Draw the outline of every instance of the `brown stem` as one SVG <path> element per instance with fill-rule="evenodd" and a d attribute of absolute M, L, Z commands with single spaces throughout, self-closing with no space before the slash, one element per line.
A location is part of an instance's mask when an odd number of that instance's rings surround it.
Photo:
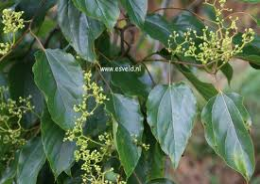
<path fill-rule="evenodd" d="M 13 49 L 17 48 L 17 46 L 21 43 L 23 39 L 27 34 L 29 32 L 28 28 L 22 35 L 11 48 L 8 52 L 9 53 L 7 53 L 0 58 L 0 62 L 6 58 L 12 51 Z"/>
<path fill-rule="evenodd" d="M 142 63 L 142 64 L 145 68 L 153 84 L 154 87 L 156 84 L 156 83 L 151 73 L 145 63 Z"/>
<path fill-rule="evenodd" d="M 17 49 L 17 46 L 21 43 L 24 38 L 28 33 L 32 33 L 31 29 L 34 21 L 40 11 L 39 10 L 46 2 L 46 0 L 42 0 L 40 6 L 36 9 L 35 13 L 36 12 L 32 18 L 31 20 L 27 21 L 24 22 L 29 22 L 29 24 L 27 28 L 22 35 L 11 48 L 8 52 L 9 53 L 7 53 L 1 57 L 0 58 L 0 62 L 4 60 L 16 47 Z M 38 39 L 39 41 L 38 36 L 36 40 Z M 34 37 L 36 36 L 34 33 Z"/>
<path fill-rule="evenodd" d="M 31 35 L 35 38 L 41 49 L 41 50 L 45 51 L 45 49 L 39 38 L 35 35 L 31 29 L 30 27 L 29 30 L 29 31 Z"/>
<path fill-rule="evenodd" d="M 200 20 L 210 22 L 216 24 L 216 22 L 208 19 L 204 17 L 203 17 L 196 13 L 188 9 L 176 7 L 168 7 L 164 8 L 159 8 L 151 12 L 153 13 L 164 10 L 175 10 L 186 11 L 194 15 L 200 19 Z"/>
<path fill-rule="evenodd" d="M 187 62 L 177 61 L 172 61 L 172 63 L 174 63 L 184 65 L 194 66 L 200 68 L 204 68 L 205 65 L 201 64 Z M 169 60 L 163 59 L 145 59 L 147 60 L 143 60 L 143 62 L 158 61 L 165 62 L 169 62 Z"/>

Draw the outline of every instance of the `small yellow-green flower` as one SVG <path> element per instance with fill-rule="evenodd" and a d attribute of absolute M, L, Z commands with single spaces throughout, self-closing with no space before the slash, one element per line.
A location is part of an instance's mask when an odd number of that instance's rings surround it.
<path fill-rule="evenodd" d="M 4 25 L 4 26 L 3 30 L 5 34 L 12 33 L 16 33 L 19 29 L 23 29 L 24 27 L 24 19 L 22 19 L 22 15 L 25 13 L 23 11 L 17 12 L 14 11 L 10 9 L 4 9 L 2 13 L 2 22 Z"/>
<path fill-rule="evenodd" d="M 211 66 L 215 66 L 215 70 L 217 71 L 228 62 L 236 55 L 242 52 L 244 47 L 249 43 L 253 41 L 255 33 L 252 28 L 246 29 L 242 35 L 242 43 L 237 45 L 233 44 L 233 40 L 238 32 L 238 28 L 237 23 L 238 19 L 237 17 L 233 18 L 232 16 L 224 18 L 224 11 L 233 11 L 225 7 L 226 0 L 219 0 L 220 8 L 217 8 L 215 3 L 211 4 L 206 1 L 206 4 L 212 6 L 215 11 L 216 15 L 216 19 L 211 21 L 210 20 L 211 28 L 206 25 L 200 34 L 195 30 L 189 29 L 182 34 L 173 31 L 168 40 L 168 50 L 173 56 L 178 55 L 182 55 L 185 57 L 190 57 L 203 64 L 208 71 L 210 71 L 206 64 L 211 64 Z"/>
<path fill-rule="evenodd" d="M 21 126 L 20 122 L 24 114 L 28 112 L 33 110 L 33 106 L 31 104 L 30 99 L 31 97 L 26 98 L 22 98 L 20 97 L 18 101 L 15 101 L 11 99 L 6 97 L 6 95 L 8 91 L 8 89 L 4 87 L 0 87 L 0 141 L 2 144 L 2 148 L 5 147 L 9 148 L 7 149 L 1 149 L 0 152 L 1 157 L 0 158 L 0 168 L 2 164 L 5 168 L 8 163 L 13 157 L 16 150 L 21 146 L 25 144 L 25 139 L 21 136 L 24 132 L 23 128 Z"/>
<path fill-rule="evenodd" d="M 4 55 L 8 53 L 10 50 L 12 46 L 10 43 L 0 43 L 0 55 Z"/>
<path fill-rule="evenodd" d="M 106 132 L 98 136 L 98 141 L 94 140 L 90 137 L 87 137 L 84 133 L 83 128 L 87 120 L 90 116 L 94 114 L 95 110 L 107 100 L 107 97 L 103 93 L 103 89 L 94 82 L 92 82 L 92 74 L 90 71 L 85 73 L 84 77 L 85 83 L 83 87 L 84 92 L 83 99 L 81 103 L 74 106 L 74 111 L 81 115 L 76 121 L 73 129 L 66 132 L 66 136 L 65 140 L 71 141 L 75 141 L 78 148 L 74 153 L 75 161 L 82 161 L 81 170 L 85 172 L 81 175 L 83 184 L 91 183 L 94 184 L 113 184 L 114 182 L 107 180 L 105 176 L 109 172 L 113 171 L 113 168 L 107 169 L 102 168 L 102 162 L 106 159 L 111 156 L 112 149 L 113 145 L 112 135 Z M 94 107 L 91 109 L 87 106 L 90 98 L 94 99 L 96 103 Z M 119 178 L 116 184 L 127 184 Z M 95 145 L 95 149 L 91 148 L 90 144 Z"/>

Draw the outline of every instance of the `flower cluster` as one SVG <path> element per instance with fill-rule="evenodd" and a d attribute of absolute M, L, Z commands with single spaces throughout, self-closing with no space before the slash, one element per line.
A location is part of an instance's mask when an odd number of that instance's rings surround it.
<path fill-rule="evenodd" d="M 19 29 L 23 29 L 24 27 L 24 19 L 21 18 L 24 13 L 23 11 L 17 12 L 12 11 L 14 10 L 8 9 L 4 9 L 3 12 L 2 18 L 2 22 L 4 25 L 4 26 L 3 30 L 5 34 L 12 33 L 16 33 Z"/>
<path fill-rule="evenodd" d="M 150 149 L 150 145 L 148 144 L 143 143 L 139 141 L 137 135 L 132 135 L 133 140 L 134 144 L 141 147 L 146 151 L 148 151 Z"/>
<path fill-rule="evenodd" d="M 0 55 L 4 55 L 8 53 L 11 49 L 12 45 L 9 43 L 0 43 Z"/>
<path fill-rule="evenodd" d="M 0 160 L 0 164 L 4 165 L 10 160 L 7 158 L 13 157 L 10 155 L 13 155 L 17 148 L 18 148 L 25 143 L 25 139 L 22 138 L 23 128 L 22 128 L 20 123 L 24 114 L 28 112 L 33 110 L 34 107 L 31 105 L 30 101 L 31 97 L 26 98 L 22 98 L 20 97 L 18 101 L 15 101 L 11 99 L 6 96 L 8 89 L 4 87 L 0 87 L 0 138 L 1 146 L 0 153 L 1 157 Z"/>
<path fill-rule="evenodd" d="M 12 34 L 12 41 L 11 41 L 4 43 L 0 43 L 0 55 L 5 55 L 10 51 L 12 47 L 15 42 L 15 35 L 17 31 L 24 28 L 24 19 L 22 19 L 23 11 L 17 12 L 14 11 L 10 9 L 4 9 L 2 13 L 2 22 L 4 26 L 3 29 L 4 34 Z"/>
<path fill-rule="evenodd" d="M 107 97 L 103 93 L 103 89 L 91 80 L 92 76 L 91 72 L 87 72 L 84 77 L 85 81 L 85 85 L 83 87 L 84 91 L 83 100 L 81 104 L 74 106 L 74 111 L 81 115 L 76 121 L 73 129 L 66 132 L 66 136 L 65 140 L 71 141 L 75 141 L 78 148 L 74 153 L 76 162 L 81 161 L 82 163 L 81 168 L 84 173 L 82 176 L 82 182 L 85 184 L 89 183 L 96 184 L 112 184 L 115 182 L 107 180 L 106 177 L 107 173 L 113 172 L 113 168 L 107 169 L 102 168 L 102 164 L 105 160 L 111 156 L 113 150 L 113 146 L 112 135 L 106 132 L 98 136 L 98 140 L 95 140 L 88 136 L 84 135 L 84 127 L 87 120 L 90 116 L 94 114 L 95 110 L 107 100 Z M 94 107 L 91 110 L 88 106 L 88 102 L 90 98 L 94 98 L 96 103 Z M 117 184 L 125 184 L 125 182 L 120 180 L 119 176 L 118 178 Z"/>
<path fill-rule="evenodd" d="M 212 27 L 206 26 L 205 27 L 200 34 L 195 30 L 189 29 L 182 34 L 175 31 L 170 35 L 168 42 L 168 50 L 174 56 L 179 54 L 185 57 L 190 57 L 203 64 L 208 71 L 211 70 L 206 66 L 215 64 L 214 70 L 217 71 L 228 62 L 229 62 L 231 58 L 238 54 L 242 52 L 244 47 L 249 43 L 253 41 L 255 33 L 251 28 L 245 29 L 242 35 L 242 43 L 234 45 L 233 42 L 234 37 L 237 35 L 238 31 L 237 23 L 238 19 L 237 17 L 227 16 L 229 17 L 223 17 L 223 12 L 226 11 L 230 12 L 232 9 L 225 8 L 226 0 L 220 0 L 219 3 L 220 8 L 217 8 L 216 2 L 213 4 L 206 2 L 209 6 L 212 6 L 215 11 L 216 19 L 212 21 L 208 20 Z"/>
<path fill-rule="evenodd" d="M 113 171 L 113 169 L 112 168 L 104 171 L 102 170 L 101 165 L 102 161 L 108 157 L 110 156 L 111 152 L 112 143 L 112 139 L 110 134 L 105 133 L 99 136 L 99 140 L 97 141 L 93 140 L 89 137 L 85 136 L 83 133 L 83 129 L 81 125 L 76 125 L 72 132 L 69 134 L 67 140 L 74 141 L 75 141 L 78 148 L 74 153 L 76 162 L 80 161 L 84 162 L 83 163 L 81 167 L 82 171 L 84 171 L 84 175 L 83 173 L 82 178 L 84 184 L 90 182 L 94 184 L 98 184 L 109 183 L 105 178 L 106 173 Z M 91 144 L 95 145 L 97 148 L 93 149 L 89 148 Z"/>

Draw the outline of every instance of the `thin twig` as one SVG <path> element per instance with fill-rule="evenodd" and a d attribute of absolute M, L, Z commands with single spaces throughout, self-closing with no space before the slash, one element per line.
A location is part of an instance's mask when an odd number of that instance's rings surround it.
<path fill-rule="evenodd" d="M 151 73 L 145 63 L 141 63 L 145 68 L 153 84 L 154 87 L 156 84 L 156 83 Z"/>
<path fill-rule="evenodd" d="M 138 184 L 142 184 L 141 180 L 140 180 L 135 171 L 133 173 L 135 177 L 137 180 Z"/>
<path fill-rule="evenodd" d="M 234 12 L 225 17 L 224 16 L 224 20 L 225 20 L 230 17 L 237 14 L 241 14 L 249 16 L 253 21 L 257 23 L 257 20 L 250 14 L 249 13 L 240 11 L 241 12 Z"/>
<path fill-rule="evenodd" d="M 110 59 L 102 53 L 103 52 L 98 51 L 99 54 L 107 60 L 107 61 L 112 62 L 112 60 Z"/>
<path fill-rule="evenodd" d="M 31 35 L 35 38 L 41 49 L 41 50 L 45 51 L 45 49 L 39 38 L 35 35 L 31 29 L 30 27 L 29 30 L 29 31 Z"/>
<path fill-rule="evenodd" d="M 6 58 L 13 50 L 13 49 L 17 48 L 17 46 L 21 43 L 23 39 L 27 34 L 29 32 L 28 28 L 16 42 L 8 52 L 9 53 L 7 53 L 0 58 L 0 62 Z"/>
<path fill-rule="evenodd" d="M 18 46 L 22 41 L 26 35 L 30 32 L 32 33 L 31 29 L 34 21 L 40 11 L 38 11 L 42 6 L 43 5 L 46 3 L 46 0 L 42 0 L 40 6 L 36 9 L 36 13 L 34 15 L 31 20 L 29 20 L 24 22 L 28 22 L 29 24 L 27 28 L 23 33 L 22 35 L 11 48 L 6 54 L 1 57 L 0 58 L 0 62 L 4 60 L 11 52 L 14 52 L 12 51 L 18 47 Z M 35 33 L 34 36 L 36 36 Z"/>
<path fill-rule="evenodd" d="M 200 68 L 204 68 L 205 65 L 201 64 L 187 62 L 179 61 L 172 61 L 172 63 L 184 65 L 187 65 L 196 67 Z M 165 59 L 147 59 L 142 61 L 145 62 L 158 61 L 165 62 L 169 62 L 169 60 Z"/>
<path fill-rule="evenodd" d="M 56 33 L 60 30 L 58 28 L 54 28 L 49 34 L 44 44 L 44 47 L 48 47 L 49 43 L 51 39 L 55 34 Z"/>
<path fill-rule="evenodd" d="M 95 65 L 98 72 L 100 76 L 108 88 L 111 93 L 113 93 L 112 89 L 107 81 L 104 77 L 100 70 L 101 66 L 98 64 L 99 65 Z"/>
<path fill-rule="evenodd" d="M 188 9 L 176 7 L 168 7 L 164 8 L 159 8 L 151 12 L 153 13 L 164 10 L 175 10 L 186 11 L 194 15 L 200 19 L 200 20 L 210 22 L 216 24 L 216 22 L 208 19 L 204 17 L 203 17 L 196 13 Z"/>

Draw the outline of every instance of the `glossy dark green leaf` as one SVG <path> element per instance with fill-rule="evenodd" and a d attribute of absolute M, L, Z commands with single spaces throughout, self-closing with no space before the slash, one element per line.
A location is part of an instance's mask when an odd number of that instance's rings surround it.
<path fill-rule="evenodd" d="M 222 72 L 225 76 L 229 84 L 230 84 L 231 81 L 233 76 L 233 70 L 232 66 L 228 63 L 224 65 L 221 69 Z"/>
<path fill-rule="evenodd" d="M 0 5 L 0 12 L 4 11 L 3 10 L 12 6 L 15 4 L 15 0 L 7 0 L 9 1 L 4 1 L 2 2 L 1 0 Z"/>
<path fill-rule="evenodd" d="M 150 146 L 150 150 L 143 151 L 142 155 L 136 167 L 134 172 L 128 180 L 128 184 L 145 183 L 148 181 L 159 178 L 161 178 L 165 176 L 166 164 L 166 157 L 165 155 L 161 149 L 159 144 L 154 141 L 149 142 Z M 151 138 L 152 140 L 155 138 Z M 146 136 L 145 132 L 144 135 Z"/>
<path fill-rule="evenodd" d="M 174 184 L 174 182 L 166 178 L 159 178 L 161 179 L 156 179 L 149 182 L 146 184 Z"/>
<path fill-rule="evenodd" d="M 196 113 L 196 100 L 190 88 L 183 84 L 177 84 L 175 85 L 159 85 L 154 88 L 151 92 L 148 97 L 147 105 L 147 121 L 151 128 L 153 134 L 160 144 L 162 149 L 170 158 L 174 167 L 176 168 L 184 151 L 191 133 L 193 126 Z"/>
<path fill-rule="evenodd" d="M 243 50 L 243 52 L 238 54 L 237 57 L 246 61 L 247 61 L 257 69 L 260 67 L 260 36 L 258 36 L 256 35 L 253 41 L 245 46 Z M 240 32 L 233 40 L 234 44 L 241 44 L 242 40 L 242 35 Z"/>
<path fill-rule="evenodd" d="M 118 18 L 119 18 L 120 10 L 118 5 L 118 1 L 112 0 L 73 0 L 74 3 L 76 7 L 87 15 L 87 16 L 92 17 L 101 21 L 105 24 L 107 28 L 111 30 L 114 26 L 115 25 Z"/>
<path fill-rule="evenodd" d="M 110 94 L 109 100 L 106 104 L 106 109 L 112 116 L 115 123 L 116 130 L 116 145 L 119 156 L 126 173 L 128 177 L 132 174 L 141 156 L 141 147 L 134 143 L 135 137 L 138 141 L 142 141 L 143 129 L 143 117 L 140 110 L 140 106 L 137 100 L 118 94 Z"/>
<path fill-rule="evenodd" d="M 16 0 L 17 4 L 18 4 L 16 8 L 20 11 L 24 11 L 24 19 L 26 20 L 30 20 L 34 17 L 34 21 L 33 26 L 37 26 L 41 24 L 43 22 L 48 10 L 56 4 L 56 0 L 34 1 L 36 0 Z"/>
<path fill-rule="evenodd" d="M 147 16 L 145 22 L 143 30 L 145 32 L 150 36 L 155 39 L 158 40 L 166 46 L 168 46 L 168 39 L 173 30 L 180 32 L 188 31 L 186 30 L 189 28 L 199 31 L 197 32 L 200 33 L 204 26 L 203 23 L 190 13 L 188 12 L 183 12 L 176 16 L 171 23 L 166 20 L 163 16 L 156 14 L 152 14 Z"/>
<path fill-rule="evenodd" d="M 141 27 L 143 25 L 143 21 L 144 22 L 148 7 L 148 4 L 147 0 L 121 0 L 121 2 L 123 6 L 126 10 L 132 22 Z"/>
<path fill-rule="evenodd" d="M 154 39 L 158 40 L 164 44 L 166 47 L 168 44 L 168 39 L 172 31 L 172 27 L 168 21 L 162 16 L 157 14 L 150 14 L 152 15 L 147 15 L 144 25 L 143 30 L 144 32 Z"/>
<path fill-rule="evenodd" d="M 200 20 L 195 16 L 191 13 L 186 11 L 182 11 L 178 16 L 174 17 L 173 21 L 171 22 L 174 30 L 178 31 L 179 32 L 185 32 L 189 29 L 191 29 L 196 30 L 200 35 L 202 32 L 203 27 L 204 29 L 204 25 L 201 20 Z"/>
<path fill-rule="evenodd" d="M 179 65 L 175 64 L 175 65 L 177 68 L 187 79 L 196 89 L 202 96 L 204 99 L 208 101 L 211 98 L 218 94 L 218 92 L 214 86 L 212 84 L 204 82 L 198 79 L 197 76 L 195 76 L 189 68 L 182 65 Z M 169 59 L 170 57 L 169 53 L 164 49 L 161 52 L 160 50 L 160 55 L 165 58 Z"/>
<path fill-rule="evenodd" d="M 189 82 L 193 84 L 193 85 L 197 90 L 204 98 L 206 100 L 208 100 L 217 94 L 218 92 L 214 86 L 212 84 L 204 82 L 200 80 L 187 68 L 182 66 L 177 66 L 178 70 L 189 80 Z"/>
<path fill-rule="evenodd" d="M 37 178 L 38 175 L 40 171 L 46 160 L 41 140 L 40 138 L 34 138 L 34 139 L 28 142 L 22 149 L 20 153 L 17 170 L 17 183 L 20 184 L 36 184 Z"/>
<path fill-rule="evenodd" d="M 87 16 L 76 8 L 73 3 L 72 0 L 59 0 L 58 3 L 58 21 L 61 29 L 64 35 L 68 41 L 80 56 L 84 59 L 90 62 L 96 62 L 96 58 L 94 41 L 98 38 L 104 29 L 104 27 L 102 23 Z"/>
<path fill-rule="evenodd" d="M 148 158 L 148 177 L 147 175 L 148 180 L 154 179 L 162 177 L 166 176 L 165 175 L 167 166 L 166 165 L 167 161 L 166 156 L 161 149 L 161 148 L 158 142 L 155 143 L 153 142 L 152 141 L 153 145 L 150 145 L 150 147 L 151 151 L 148 151 L 147 160 Z"/>
<path fill-rule="evenodd" d="M 63 130 L 57 125 L 53 122 L 47 110 L 46 109 L 41 121 L 42 142 L 44 150 L 44 151 L 50 166 L 56 178 L 64 171 L 70 169 L 74 161 L 74 152 L 76 149 L 76 145 L 73 143 L 68 141 L 64 141 L 65 133 L 65 131 Z"/>
<path fill-rule="evenodd" d="M 131 134 L 124 126 L 120 125 L 118 125 L 116 132 L 116 142 L 118 154 L 124 168 L 127 177 L 130 177 L 136 167 L 139 160 L 141 156 L 142 149 L 135 143 L 134 142 L 134 135 L 137 135 L 135 134 Z"/>
<path fill-rule="evenodd" d="M 21 97 L 28 98 L 26 97 L 31 96 L 31 102 L 34 107 L 34 113 L 30 112 L 26 113 L 21 123 L 24 128 L 30 128 L 34 125 L 36 124 L 38 117 L 37 118 L 37 114 L 39 116 L 42 114 L 44 107 L 44 98 L 40 91 L 37 87 L 34 81 L 32 70 L 32 68 L 33 62 L 31 58 L 26 58 L 27 62 L 20 62 L 15 64 L 11 69 L 9 73 L 10 89 L 11 97 L 16 100 L 18 100 L 20 96 Z"/>
<path fill-rule="evenodd" d="M 140 71 L 136 72 L 124 72 L 126 71 L 118 72 L 111 72 L 111 83 L 115 86 L 121 89 L 124 93 L 125 94 L 132 96 L 140 96 L 144 98 L 146 98 L 148 94 L 149 88 L 148 86 L 141 81 L 138 75 L 138 72 L 141 72 L 141 65 L 138 66 L 134 65 L 136 66 L 125 64 L 121 65 L 113 65 L 114 69 L 116 67 L 132 67 L 133 69 L 140 68 Z"/>
<path fill-rule="evenodd" d="M 93 137 L 97 137 L 99 135 L 103 132 L 106 131 L 107 127 L 107 122 L 109 118 L 105 111 L 103 106 L 99 106 L 95 111 L 93 115 L 88 118 L 86 124 L 88 125 L 86 126 L 84 131 L 85 135 Z M 93 99 L 89 100 L 88 105 L 89 109 L 93 109 L 95 105 L 95 101 L 94 99 L 92 100 Z"/>
<path fill-rule="evenodd" d="M 14 179 L 17 172 L 17 167 L 19 155 L 19 152 L 16 152 L 15 157 L 15 159 L 11 161 L 9 166 L 7 166 L 3 172 L 0 172 L 0 184 L 12 184 Z"/>
<path fill-rule="evenodd" d="M 138 163 L 134 171 L 130 177 L 128 178 L 127 183 L 128 184 L 129 184 L 146 183 L 147 179 L 148 169 L 149 171 L 148 165 L 145 159 L 144 153 L 143 151 L 141 158 L 140 158 Z"/>
<path fill-rule="evenodd" d="M 5 75 L 0 71 L 0 86 L 7 86 L 7 79 Z"/>
<path fill-rule="evenodd" d="M 204 108 L 201 116 L 202 120 L 205 130 L 205 136 L 208 143 L 214 150 L 218 155 L 222 157 L 226 164 L 243 175 L 246 180 L 250 179 L 254 171 L 255 164 L 254 153 L 254 148 L 247 128 L 250 123 L 251 125 L 251 120 L 243 104 L 243 99 L 239 95 L 234 93 L 226 94 L 221 93 L 211 99 Z"/>
<path fill-rule="evenodd" d="M 83 73 L 80 66 L 77 62 L 72 55 L 65 53 L 60 50 L 54 50 L 48 49 L 46 50 L 37 52 L 35 56 L 36 58 L 36 62 L 33 68 L 35 82 L 44 95 L 47 105 L 49 111 L 53 120 L 57 124 L 62 128 L 66 130 L 74 127 L 75 119 L 77 115 L 73 109 L 74 105 L 78 104 L 82 101 L 83 91 L 82 87 L 84 83 L 83 77 Z"/>

